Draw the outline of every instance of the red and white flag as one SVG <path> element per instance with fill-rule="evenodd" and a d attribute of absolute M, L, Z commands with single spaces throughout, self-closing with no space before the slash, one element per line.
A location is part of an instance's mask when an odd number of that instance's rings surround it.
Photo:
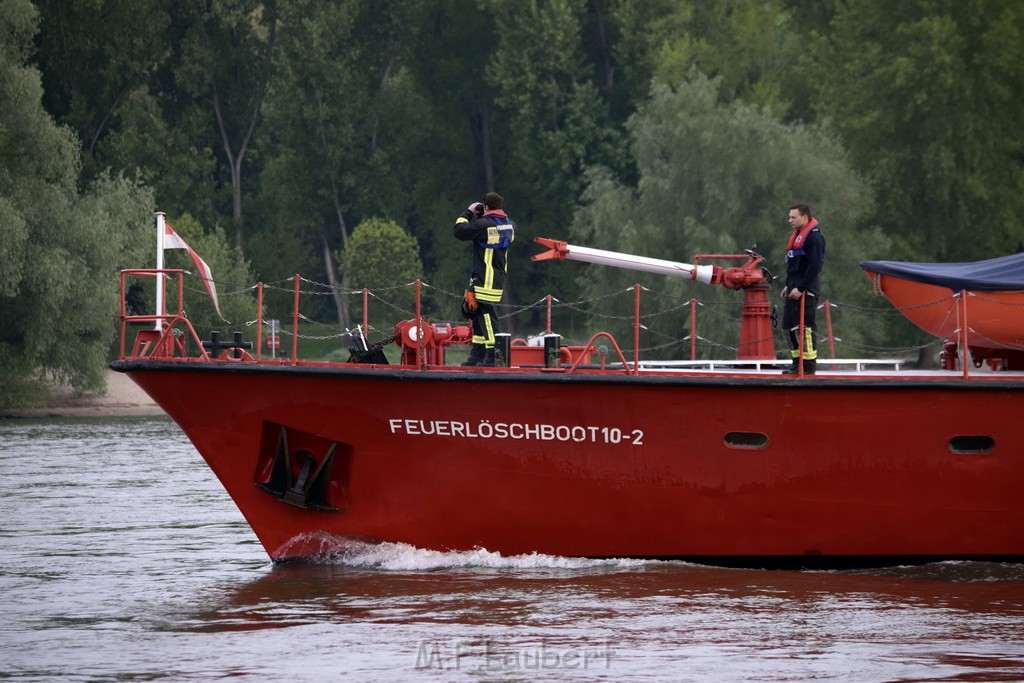
<path fill-rule="evenodd" d="M 212 272 L 206 263 L 173 229 L 169 224 L 165 222 L 162 243 L 163 249 L 185 249 L 198 270 L 218 315 L 223 319 L 219 306 L 215 284 L 212 277 Z"/>

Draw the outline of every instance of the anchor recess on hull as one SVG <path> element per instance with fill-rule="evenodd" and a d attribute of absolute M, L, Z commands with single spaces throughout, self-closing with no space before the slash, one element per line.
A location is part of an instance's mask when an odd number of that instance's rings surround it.
<path fill-rule="evenodd" d="M 327 512 L 339 512 L 339 508 L 330 502 L 330 488 L 332 471 L 338 442 L 332 442 L 318 464 L 317 459 L 311 451 L 305 448 L 297 448 L 293 455 L 289 447 L 287 427 L 281 426 L 269 480 L 263 482 L 257 479 L 256 486 L 277 497 L 283 502 L 304 509 L 311 509 Z"/>

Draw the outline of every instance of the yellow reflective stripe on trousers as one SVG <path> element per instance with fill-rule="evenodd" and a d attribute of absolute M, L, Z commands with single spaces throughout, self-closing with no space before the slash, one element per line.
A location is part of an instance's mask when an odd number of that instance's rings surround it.
<path fill-rule="evenodd" d="M 803 356 L 804 360 L 816 360 L 817 356 L 817 352 L 814 345 L 813 330 L 808 327 L 804 327 L 804 352 Z M 792 359 L 797 359 L 800 354 L 798 349 L 791 349 L 790 351 Z"/>
<path fill-rule="evenodd" d="M 491 315 L 485 313 L 483 317 L 483 324 L 485 331 L 485 335 L 483 336 L 474 334 L 472 338 L 472 344 L 482 344 L 487 348 L 493 348 L 495 343 L 495 335 Z"/>
<path fill-rule="evenodd" d="M 480 285 L 475 285 L 473 288 L 478 300 L 484 301 L 490 303 L 499 303 L 502 297 L 503 291 L 504 290 L 488 288 Z"/>
<path fill-rule="evenodd" d="M 804 332 L 805 336 L 804 341 L 804 352 L 803 356 L 804 360 L 816 360 L 817 356 L 817 352 L 814 344 L 813 331 L 810 327 L 805 327 Z"/>

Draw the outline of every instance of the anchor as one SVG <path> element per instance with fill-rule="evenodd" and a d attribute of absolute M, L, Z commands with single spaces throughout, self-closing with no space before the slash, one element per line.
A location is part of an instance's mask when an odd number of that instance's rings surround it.
<path fill-rule="evenodd" d="M 269 482 L 264 483 L 257 481 L 255 486 L 277 497 L 283 502 L 304 509 L 313 509 L 325 512 L 338 512 L 339 508 L 329 503 L 328 490 L 337 442 L 332 442 L 325 455 L 315 470 L 316 458 L 309 450 L 301 449 L 295 453 L 295 460 L 300 466 L 298 476 L 293 476 L 292 457 L 288 445 L 287 430 L 282 426 Z"/>

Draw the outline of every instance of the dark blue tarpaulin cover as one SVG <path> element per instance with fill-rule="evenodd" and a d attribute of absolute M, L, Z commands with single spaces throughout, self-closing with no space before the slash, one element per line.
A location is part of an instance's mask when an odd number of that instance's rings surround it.
<path fill-rule="evenodd" d="M 981 291 L 1024 290 L 1024 252 L 1012 255 L 977 262 L 963 263 L 918 263 L 883 261 L 865 261 L 860 264 L 865 271 L 891 275 L 914 281 L 948 287 L 954 291 L 966 290 Z"/>

